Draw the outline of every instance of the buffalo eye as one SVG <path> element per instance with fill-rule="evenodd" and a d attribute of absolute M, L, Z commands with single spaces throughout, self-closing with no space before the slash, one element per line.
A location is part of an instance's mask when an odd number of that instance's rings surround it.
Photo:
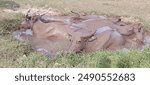
<path fill-rule="evenodd" d="M 78 44 L 82 42 L 80 41 L 75 42 Z"/>
<path fill-rule="evenodd" d="M 141 29 L 143 28 L 139 28 L 138 31 L 139 32 L 141 32 Z"/>
<path fill-rule="evenodd" d="M 26 18 L 27 21 L 31 20 L 31 16 L 29 16 L 27 17 Z"/>

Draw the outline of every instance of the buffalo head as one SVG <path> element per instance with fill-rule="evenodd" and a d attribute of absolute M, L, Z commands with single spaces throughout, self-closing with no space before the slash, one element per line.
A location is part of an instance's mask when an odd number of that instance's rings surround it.
<path fill-rule="evenodd" d="M 74 33 L 76 34 L 72 36 L 72 44 L 70 48 L 70 50 L 74 52 L 79 53 L 83 51 L 84 51 L 84 49 L 86 45 L 86 44 L 89 40 L 90 39 L 93 37 L 96 32 L 89 33 L 85 34 L 83 34 L 79 32 L 76 32 L 78 33 Z M 86 30 L 85 29 L 85 31 L 86 31 Z"/>
<path fill-rule="evenodd" d="M 35 23 L 39 20 L 40 20 L 42 16 L 46 14 L 48 12 L 46 12 L 42 14 L 37 13 L 39 12 L 31 13 L 30 14 L 31 10 L 32 9 L 28 10 L 27 14 L 25 16 L 25 20 L 21 23 L 21 27 L 19 28 L 29 29 L 30 28 L 31 29 L 32 28 L 34 23 Z"/>

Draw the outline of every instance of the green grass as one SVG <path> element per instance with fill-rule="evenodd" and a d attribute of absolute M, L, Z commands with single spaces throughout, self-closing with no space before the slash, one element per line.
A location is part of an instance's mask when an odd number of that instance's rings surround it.
<path fill-rule="evenodd" d="M 55 68 L 59 68 L 63 67 L 67 68 L 70 67 L 79 68 L 77 67 L 85 68 L 83 67 L 92 68 L 113 68 L 111 67 L 118 68 L 136 68 L 134 67 L 143 68 L 149 68 L 150 66 L 150 48 L 147 48 L 143 51 L 142 52 L 135 49 L 131 49 L 131 50 L 127 52 L 119 51 L 114 52 L 104 51 L 99 51 L 87 54 L 76 54 L 72 53 L 64 54 L 60 54 L 53 58 L 50 58 L 32 50 L 31 46 L 24 42 L 16 41 L 18 40 L 13 39 L 11 34 L 9 34 L 10 31 L 15 29 L 14 27 L 20 22 L 22 18 L 22 14 L 18 13 L 2 12 L 0 12 L 0 67 L 34 67 Z M 137 18 L 148 29 L 150 26 L 150 14 L 149 16 L 150 10 L 149 11 L 150 5 L 150 1 L 148 0 L 13 0 L 16 2 L 14 2 L 9 6 L 16 7 L 15 9 L 29 8 L 30 6 L 35 8 L 38 7 L 46 7 L 46 8 L 50 7 L 60 12 L 61 13 L 69 13 L 71 10 L 79 12 L 83 12 L 91 14 L 105 15 L 110 16 L 124 16 Z M 0 10 L 7 9 L 11 9 L 6 5 L 0 3 Z M 10 2 L 5 2 L 5 4 L 9 3 L 10 5 Z"/>
<path fill-rule="evenodd" d="M 4 8 L 11 9 L 15 10 L 15 9 L 20 7 L 20 5 L 13 1 L 5 0 L 1 0 L 0 3 L 0 8 Z"/>

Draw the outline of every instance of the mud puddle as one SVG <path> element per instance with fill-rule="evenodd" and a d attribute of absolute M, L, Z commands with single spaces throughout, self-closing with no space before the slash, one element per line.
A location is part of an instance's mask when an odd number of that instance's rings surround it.
<path fill-rule="evenodd" d="M 57 53 L 62 52 L 67 52 L 86 53 L 91 52 L 99 50 L 119 50 L 121 49 L 126 51 L 131 48 L 142 50 L 146 47 L 149 47 L 150 43 L 150 38 L 149 34 L 140 23 L 133 22 L 125 20 L 121 17 L 114 18 L 110 17 L 94 15 L 86 15 L 77 13 L 73 13 L 64 16 L 48 15 L 36 13 L 30 13 L 30 11 L 29 10 L 25 18 L 22 22 L 20 26 L 20 30 L 17 30 L 13 32 L 13 36 L 17 39 L 23 41 L 29 42 L 32 45 L 33 49 L 42 53 L 49 56 L 55 56 Z"/>

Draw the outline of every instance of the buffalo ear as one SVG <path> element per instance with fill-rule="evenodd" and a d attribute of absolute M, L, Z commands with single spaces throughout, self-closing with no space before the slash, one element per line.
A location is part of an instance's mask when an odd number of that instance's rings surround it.
<path fill-rule="evenodd" d="M 138 27 L 138 32 L 143 33 L 144 31 L 142 27 L 140 27 L 139 29 Z"/>
<path fill-rule="evenodd" d="M 26 17 L 27 19 L 31 10 L 30 8 L 27 12 Z"/>
<path fill-rule="evenodd" d="M 28 18 L 28 15 L 26 15 L 25 18 Z"/>
<path fill-rule="evenodd" d="M 33 18 L 30 16 L 28 16 L 27 19 L 30 20 Z"/>
<path fill-rule="evenodd" d="M 92 37 L 93 36 L 95 36 L 93 35 L 97 32 L 95 31 L 85 36 L 80 37 L 83 39 L 88 39 Z"/>
<path fill-rule="evenodd" d="M 141 27 L 137 29 L 135 29 L 135 33 L 137 34 L 141 33 L 139 34 L 144 34 L 144 29 Z"/>

